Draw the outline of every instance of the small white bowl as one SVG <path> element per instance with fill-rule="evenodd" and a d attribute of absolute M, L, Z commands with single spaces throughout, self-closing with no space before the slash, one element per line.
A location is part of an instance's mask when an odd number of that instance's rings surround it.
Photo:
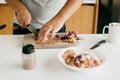
<path fill-rule="evenodd" d="M 86 50 L 86 49 L 79 46 L 76 46 L 72 47 L 66 48 L 59 52 L 58 57 L 59 61 L 65 66 L 69 69 L 75 71 L 79 71 L 77 72 L 82 71 L 87 71 L 85 70 L 89 71 L 87 70 L 92 70 L 92 69 L 100 67 L 105 61 L 105 57 L 100 51 L 96 50 Z M 62 56 L 64 55 L 62 54 L 66 53 L 64 52 L 68 50 L 74 50 L 76 54 L 79 54 L 85 52 L 93 53 L 101 59 L 101 64 L 98 66 L 90 68 L 80 68 L 73 66 L 71 66 L 65 63 L 65 61 Z"/>

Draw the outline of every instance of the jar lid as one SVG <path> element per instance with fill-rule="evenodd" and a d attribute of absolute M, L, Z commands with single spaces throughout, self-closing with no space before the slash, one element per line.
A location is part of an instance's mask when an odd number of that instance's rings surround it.
<path fill-rule="evenodd" d="M 28 44 L 24 46 L 23 45 L 22 52 L 22 53 L 26 54 L 30 54 L 34 52 L 34 46 L 32 44 Z"/>

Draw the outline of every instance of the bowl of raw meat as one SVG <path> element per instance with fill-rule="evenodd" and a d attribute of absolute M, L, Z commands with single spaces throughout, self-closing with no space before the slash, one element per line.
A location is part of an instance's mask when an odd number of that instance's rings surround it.
<path fill-rule="evenodd" d="M 102 66 L 105 61 L 105 56 L 102 54 L 103 53 L 98 50 L 86 50 L 86 49 L 79 46 L 75 46 L 73 47 L 66 48 L 59 52 L 58 57 L 59 61 L 66 67 L 71 70 L 76 71 L 83 71 L 96 69 L 100 67 L 102 67 Z"/>

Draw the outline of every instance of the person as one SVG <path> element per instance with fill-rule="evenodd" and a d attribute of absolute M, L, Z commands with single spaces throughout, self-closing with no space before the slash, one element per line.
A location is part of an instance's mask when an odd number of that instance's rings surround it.
<path fill-rule="evenodd" d="M 63 26 L 68 18 L 73 15 L 78 8 L 82 5 L 83 0 L 6 0 L 7 4 L 13 7 L 17 15 L 16 16 L 18 22 L 24 27 L 25 27 L 29 24 L 33 26 L 37 29 L 40 29 L 39 32 L 37 40 L 40 41 L 46 40 L 48 39 L 47 37 L 50 33 L 50 38 L 52 39 L 55 35 Z"/>

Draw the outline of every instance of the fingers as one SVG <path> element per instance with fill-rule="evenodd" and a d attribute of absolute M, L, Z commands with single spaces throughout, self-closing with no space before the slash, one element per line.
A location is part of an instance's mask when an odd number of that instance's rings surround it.
<path fill-rule="evenodd" d="M 39 32 L 38 37 L 38 41 L 41 41 L 49 39 L 48 38 L 48 34 L 50 37 L 51 40 L 55 35 L 58 30 L 59 32 L 59 30 L 62 26 L 64 23 L 60 22 L 56 22 L 56 20 L 52 20 L 50 21 L 43 26 Z"/>
<path fill-rule="evenodd" d="M 42 28 L 44 29 L 41 29 L 38 35 L 38 41 L 48 40 L 48 35 L 52 29 L 53 28 L 45 29 L 47 28 Z"/>
<path fill-rule="evenodd" d="M 24 26 L 22 27 L 26 27 L 29 23 L 30 25 L 31 19 L 27 18 L 29 17 L 25 18 L 19 17 L 17 18 L 19 23 L 22 25 Z"/>
<path fill-rule="evenodd" d="M 53 30 L 52 32 L 51 30 L 50 39 L 54 38 L 56 34 L 56 30 Z"/>
<path fill-rule="evenodd" d="M 23 25 L 26 26 L 29 24 L 30 24 L 31 21 L 32 20 L 27 17 L 25 20 Z"/>
<path fill-rule="evenodd" d="M 20 24 L 23 25 L 24 22 L 23 19 L 22 20 L 20 16 L 17 16 L 17 19 Z"/>
<path fill-rule="evenodd" d="M 38 41 L 48 40 L 48 35 L 49 35 L 51 36 L 49 37 L 50 39 L 54 38 L 54 37 L 56 34 L 56 30 L 54 29 L 53 31 L 52 28 L 50 28 L 46 30 L 40 32 L 38 36 Z M 50 33 L 51 34 L 49 34 L 49 33 Z"/>

